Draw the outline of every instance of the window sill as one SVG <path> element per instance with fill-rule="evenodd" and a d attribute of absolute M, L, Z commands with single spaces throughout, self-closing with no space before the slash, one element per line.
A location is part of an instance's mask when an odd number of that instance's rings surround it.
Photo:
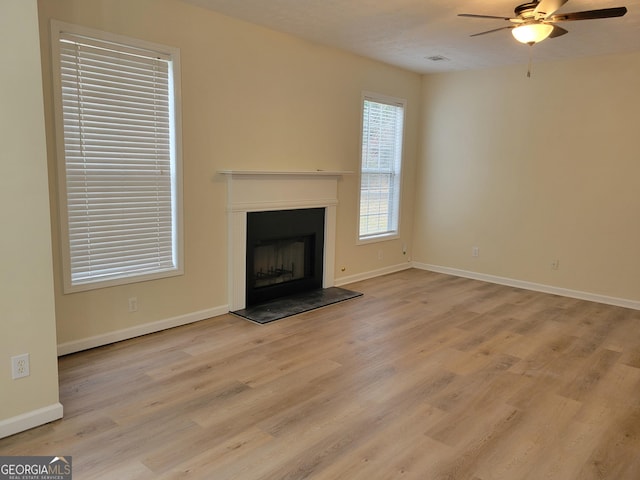
<path fill-rule="evenodd" d="M 364 245 L 369 244 L 398 239 L 400 238 L 399 232 L 392 232 L 394 233 L 383 234 L 371 236 L 368 236 L 364 238 L 359 237 L 356 242 L 357 245 Z"/>

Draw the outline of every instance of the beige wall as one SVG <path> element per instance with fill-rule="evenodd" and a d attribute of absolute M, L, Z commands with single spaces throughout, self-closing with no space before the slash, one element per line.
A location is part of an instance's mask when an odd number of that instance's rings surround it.
<path fill-rule="evenodd" d="M 58 382 L 53 289 L 46 162 L 36 1 L 32 0 L 5 0 L 0 5 L 0 47 L 3 64 L 0 80 L 0 142 L 2 146 L 2 173 L 0 177 L 0 216 L 2 227 L 0 238 L 0 274 L 0 437 L 60 416 L 62 412 L 58 400 Z M 30 376 L 12 381 L 10 357 L 25 353 L 30 353 Z"/>
<path fill-rule="evenodd" d="M 185 272 L 184 276 L 67 295 L 61 294 L 61 271 L 58 236 L 55 175 L 51 176 L 56 312 L 59 343 L 65 345 L 155 322 L 215 311 L 227 304 L 226 183 L 215 172 L 222 169 L 357 170 L 359 166 L 360 104 L 361 92 L 367 90 L 408 99 L 403 208 L 400 240 L 356 247 L 357 211 L 357 176 L 344 177 L 339 186 L 338 235 L 336 250 L 336 276 L 355 276 L 404 264 L 401 243 L 411 244 L 413 211 L 412 205 L 419 127 L 421 76 L 412 73 L 251 25 L 175 0 L 58 0 L 39 2 L 49 169 L 54 172 L 55 156 L 49 35 L 50 18 L 181 48 L 182 78 L 185 248 Z M 127 297 L 138 297 L 138 313 L 127 313 Z M 378 250 L 383 250 L 383 260 L 378 260 Z"/>
<path fill-rule="evenodd" d="M 638 145 L 640 53 L 534 65 L 533 78 L 527 79 L 525 66 L 427 76 L 424 81 L 422 149 L 416 201 L 414 261 L 634 301 L 640 301 L 640 149 Z M 479 246 L 480 257 L 471 256 L 472 246 Z M 552 260 L 560 259 L 559 270 L 551 270 Z"/>

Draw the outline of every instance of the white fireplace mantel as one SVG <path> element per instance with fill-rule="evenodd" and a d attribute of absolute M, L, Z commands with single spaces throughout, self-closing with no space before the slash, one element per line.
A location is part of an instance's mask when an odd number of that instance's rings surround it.
<path fill-rule="evenodd" d="M 246 229 L 248 212 L 310 208 L 325 208 L 325 217 L 323 275 L 323 288 L 334 286 L 335 243 L 336 227 L 337 187 L 339 178 L 354 172 L 328 171 L 257 171 L 223 170 L 218 172 L 227 178 L 228 247 L 228 272 L 229 310 L 233 311 L 245 308 L 246 270 Z"/>

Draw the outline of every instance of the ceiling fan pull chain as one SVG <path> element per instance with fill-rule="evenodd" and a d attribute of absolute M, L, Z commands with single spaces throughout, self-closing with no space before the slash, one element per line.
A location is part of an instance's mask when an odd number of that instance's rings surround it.
<path fill-rule="evenodd" d="M 530 78 L 531 76 L 532 64 L 533 44 L 529 44 L 529 61 L 528 66 L 527 77 Z"/>

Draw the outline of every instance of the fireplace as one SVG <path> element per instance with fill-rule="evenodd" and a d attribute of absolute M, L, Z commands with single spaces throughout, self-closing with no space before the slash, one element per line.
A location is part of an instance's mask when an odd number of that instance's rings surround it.
<path fill-rule="evenodd" d="M 309 290 L 322 288 L 325 214 L 324 208 L 250 212 L 247 215 L 246 266 L 246 305 L 251 306 L 273 299 Z"/>
<path fill-rule="evenodd" d="M 258 212 L 268 212 L 305 209 L 319 209 L 324 211 L 323 246 L 323 254 L 314 256 L 314 274 L 321 277 L 321 289 L 334 286 L 336 217 L 338 182 L 341 177 L 353 172 L 325 171 L 256 171 L 224 170 L 219 172 L 227 180 L 228 246 L 228 275 L 229 311 L 235 311 L 245 308 L 247 300 L 247 233 L 249 217 Z M 318 261 L 322 262 L 320 267 L 316 266 Z M 315 248 L 319 247 L 316 239 Z M 282 270 L 288 269 L 281 265 Z"/>

